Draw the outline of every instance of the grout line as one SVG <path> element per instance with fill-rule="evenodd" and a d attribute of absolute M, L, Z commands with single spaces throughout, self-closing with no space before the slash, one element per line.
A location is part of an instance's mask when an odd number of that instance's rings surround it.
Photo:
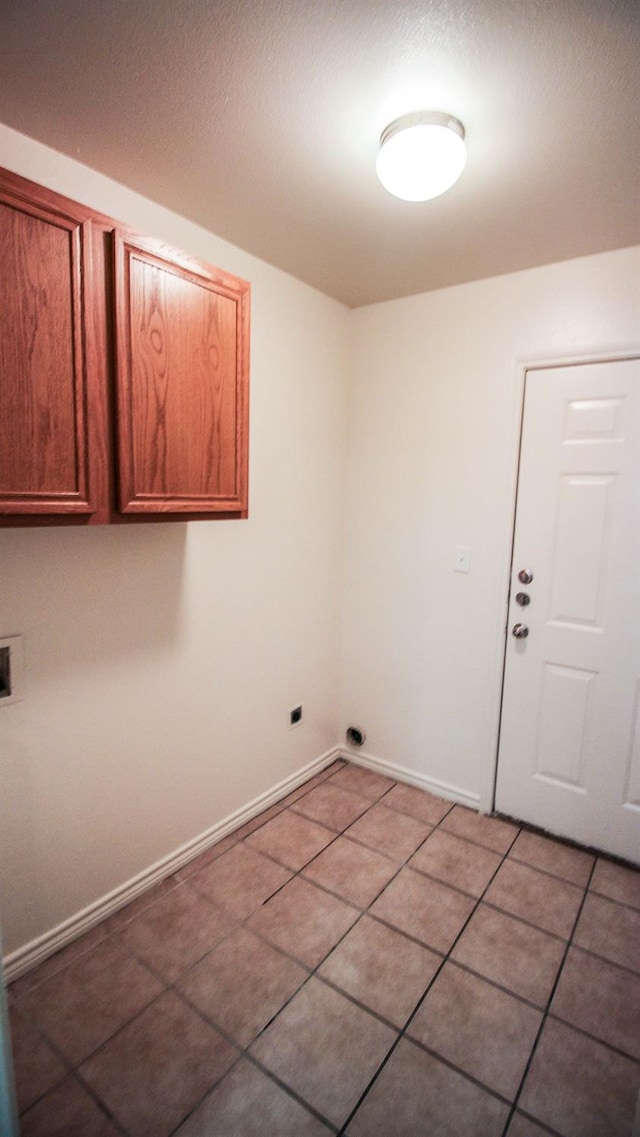
<path fill-rule="evenodd" d="M 528 868 L 563 884 L 582 890 L 586 889 L 586 884 L 580 884 L 575 881 L 562 876 L 558 873 L 551 870 L 535 864 L 518 856 L 510 855 L 508 860 L 512 863 Z"/>
<path fill-rule="evenodd" d="M 640 916 L 640 907 L 610 896 L 601 892 L 593 888 L 589 888 L 589 895 L 609 902 L 617 905 Z M 640 874 L 640 868 L 634 870 Z"/>
<path fill-rule="evenodd" d="M 66 1079 L 70 1077 L 80 1085 L 101 1111 L 114 1125 L 124 1137 L 129 1137 L 129 1132 L 92 1087 L 80 1073 L 79 1066 L 99 1050 L 104 1043 L 91 1052 L 75 1065 L 71 1061 L 38 1023 L 21 1009 L 20 1014 L 41 1038 L 49 1050 L 53 1052 L 64 1068 L 64 1073 L 59 1081 L 45 1090 L 39 1097 L 20 1113 L 20 1119 L 25 1118 L 29 1112 L 45 1099 L 48 1094 L 59 1088 Z M 115 1031 L 105 1042 L 113 1038 L 119 1031 Z M 159 995 L 150 1002 L 155 1002 Z M 135 1015 L 131 1022 L 139 1016 Z"/>
<path fill-rule="evenodd" d="M 513 1100 L 512 1107 L 505 1126 L 502 1137 L 507 1137 L 509 1127 L 518 1105 L 544 1030 L 548 1020 L 550 1009 L 558 987 L 572 943 L 573 938 L 588 895 L 589 886 L 595 870 L 595 863 L 594 861 L 582 899 L 575 917 L 570 935 L 567 940 L 560 964 L 545 1007 L 540 1025 L 532 1046 L 519 1086 Z"/>
<path fill-rule="evenodd" d="M 338 1127 L 300 1095 L 290 1086 L 279 1078 L 275 1073 L 265 1066 L 248 1050 L 243 1055 L 249 1062 L 271 1081 L 275 1083 L 280 1089 L 284 1091 L 308 1112 L 312 1114 L 315 1118 L 328 1127 L 333 1134 L 337 1135 L 339 1131 Z"/>
<path fill-rule="evenodd" d="M 478 971 L 469 965 L 460 960 L 449 957 L 449 961 L 451 965 L 467 973 L 480 980 L 504 994 L 530 1008 L 539 1014 L 542 1014 L 544 1010 L 544 1004 L 537 1003 Z"/>
<path fill-rule="evenodd" d="M 441 973 L 451 954 L 478 908 L 482 898 L 496 876 L 518 835 L 519 829 L 514 835 L 513 840 L 499 862 L 489 880 L 482 895 L 477 900 L 450 946 L 447 954 L 442 961 L 413 1010 L 392 1046 L 369 1082 L 342 1126 L 339 1137 L 344 1137 L 348 1127 L 400 1043 L 406 1036 L 409 1028 L 419 1010 Z M 461 1076 L 474 1081 L 465 1073 L 461 1071 Z M 487 1087 L 483 1086 L 484 1091 L 492 1093 Z"/>
<path fill-rule="evenodd" d="M 592 949 L 587 948 L 573 941 L 571 945 L 574 950 L 594 958 L 635 978 L 640 978 L 640 972 L 634 968 L 602 955 Z"/>
<path fill-rule="evenodd" d="M 436 876 L 432 873 L 420 868 L 416 865 L 408 863 L 404 866 L 411 871 L 426 879 L 431 881 L 442 887 L 445 887 L 467 899 L 477 901 L 479 898 L 477 893 L 472 893 L 455 884 Z M 502 867 L 501 863 L 498 868 Z"/>
<path fill-rule="evenodd" d="M 413 1035 L 407 1034 L 406 1040 L 438 1062 L 444 1065 L 452 1071 L 494 1098 L 504 1105 L 510 1107 L 511 1103 L 510 1099 L 499 1091 L 480 1080 L 475 1076 L 456 1064 L 445 1056 L 422 1042 Z"/>
<path fill-rule="evenodd" d="M 525 1118 L 525 1120 L 531 1121 L 533 1125 L 539 1128 L 543 1134 L 547 1134 L 551 1137 L 566 1137 L 566 1135 L 542 1122 L 531 1114 L 525 1111 L 521 1110 L 517 1115 Z M 508 1137 L 508 1134 L 503 1134 L 503 1137 Z"/>
<path fill-rule="evenodd" d="M 485 907 L 489 908 L 525 926 L 543 934 L 559 942 L 564 943 L 568 943 L 568 938 L 551 931 L 536 924 L 489 900 L 482 900 Z M 581 905 L 578 910 L 581 911 Z"/>
<path fill-rule="evenodd" d="M 399 783 L 395 782 L 387 788 L 379 798 L 368 802 L 366 808 L 343 829 L 336 832 L 317 819 L 300 812 L 295 807 L 310 793 L 335 777 L 348 764 L 343 761 L 339 765 L 333 764 L 320 772 L 323 776 L 317 781 L 318 775 L 314 775 L 312 786 L 293 801 L 276 809 L 278 802 L 263 812 L 269 814 L 262 823 L 239 837 L 230 848 L 217 857 L 213 857 L 209 864 L 213 865 L 239 844 L 247 841 L 249 847 L 272 862 L 288 870 L 292 875 L 261 904 L 245 917 L 240 918 L 229 913 L 236 922 L 232 928 L 197 960 L 181 971 L 174 981 L 169 981 L 145 960 L 139 957 L 120 937 L 127 927 L 126 923 L 86 950 L 90 952 L 110 939 L 115 939 L 119 946 L 161 981 L 164 989 L 130 1019 L 116 1030 L 93 1051 L 83 1059 L 81 1064 L 86 1061 L 134 1021 L 167 992 L 171 992 L 230 1044 L 239 1056 L 232 1065 L 218 1080 L 208 1087 L 206 1094 L 193 1107 L 187 1116 L 191 1116 L 198 1109 L 202 1102 L 223 1080 L 241 1057 L 245 1057 L 268 1078 L 336 1134 L 342 1137 L 401 1041 L 407 1038 L 416 1046 L 501 1102 L 509 1104 L 508 1099 L 455 1065 L 444 1057 L 410 1036 L 408 1031 L 418 1011 L 447 963 L 469 972 L 488 984 L 542 1013 L 542 1019 L 521 1080 L 510 1109 L 503 1135 L 504 1136 L 518 1107 L 520 1097 L 545 1025 L 549 1018 L 565 1023 L 558 1015 L 551 1014 L 550 1008 L 571 947 L 602 959 L 614 966 L 635 975 L 634 971 L 574 944 L 573 939 L 581 913 L 589 895 L 601 895 L 590 888 L 597 861 L 593 864 L 569 938 L 560 937 L 484 900 L 487 891 L 508 858 L 513 861 L 519 860 L 511 855 L 515 843 L 522 829 L 518 827 L 508 848 L 501 852 L 452 831 L 442 825 L 457 805 L 453 801 L 436 825 L 392 806 L 385 806 L 397 814 L 429 827 L 429 831 L 414 849 L 401 861 L 380 849 L 373 847 L 348 834 L 348 829 L 367 814 L 374 806 L 384 805 L 384 800 Z M 275 1074 L 262 1065 L 250 1052 L 250 1048 L 273 1023 L 287 1006 L 296 998 L 312 977 L 335 991 L 343 998 L 395 1032 L 397 1037 L 360 1096 L 351 1112 L 339 1129 Z M 271 948 L 303 969 L 306 973 L 295 990 L 251 1040 L 245 1048 L 223 1030 L 217 1022 L 198 1009 L 176 985 L 227 939 L 241 928 L 245 928 Z M 357 926 L 365 915 L 410 942 L 414 942 L 432 955 L 441 958 L 438 967 L 406 1021 L 404 1027 L 400 1028 L 324 976 L 319 973 L 321 968 Z M 451 954 L 482 903 L 508 917 L 565 944 L 565 948 L 555 981 L 545 1007 L 541 1007 L 473 970 L 460 962 L 451 958 Z M 249 926 L 249 920 L 294 880 L 298 878 L 337 900 L 357 913 L 355 920 L 336 941 L 314 968 L 272 942 L 259 931 Z M 410 869 L 419 875 L 426 877 L 474 902 L 472 908 L 446 954 L 370 912 L 372 906 L 405 868 Z M 396 871 L 364 909 L 319 883 L 304 876 L 305 869 L 326 851 L 341 836 L 358 846 L 378 854 L 396 865 Z M 480 896 L 475 897 L 456 886 L 440 880 L 408 863 L 426 843 L 437 829 L 442 827 L 443 832 L 472 846 L 481 848 L 498 856 L 500 860 Z M 293 869 L 269 854 L 253 848 L 248 838 L 276 817 L 281 815 L 286 810 L 291 810 L 294 814 L 322 827 L 334 835 L 325 847 L 312 857 L 299 869 Z M 14 1001 L 16 1009 L 38 1032 L 52 1051 L 57 1054 L 65 1068 L 86 1090 L 122 1133 L 127 1137 L 127 1132 L 122 1125 L 105 1106 L 79 1073 L 79 1066 L 73 1067 L 56 1046 L 51 1044 L 46 1034 L 24 1012 L 18 999 Z M 568 1027 L 589 1038 L 617 1054 L 637 1063 L 635 1058 L 567 1022 Z M 43 983 L 59 978 L 66 968 L 80 961 L 87 954 L 83 952 L 50 976 Z M 215 909 L 222 908 L 190 885 L 190 878 L 175 883 L 177 888 L 185 884 Z M 577 888 L 582 887 L 525 862 L 527 867 Z M 160 895 L 131 919 L 143 919 L 153 905 L 164 897 Z M 634 907 L 603 894 L 602 898 L 635 911 Z M 542 1126 L 548 1133 L 555 1134 L 548 1126 Z M 36 984 L 27 994 L 37 990 L 40 985 Z M 43 1097 L 55 1087 L 51 1087 L 37 1101 L 41 1101 Z M 358 797 L 357 791 L 343 790 Z M 184 1124 L 186 1118 L 182 1118 L 177 1128 Z M 226 836 L 233 839 L 234 832 Z M 168 896 L 174 889 L 167 889 Z M 201 872 L 210 867 L 206 864 Z M 180 872 L 189 867 L 187 863 Z M 417 792 L 425 792 L 416 787 Z M 246 826 L 240 826 L 237 832 Z"/>
<path fill-rule="evenodd" d="M 640 1066 L 640 1058 L 633 1054 L 620 1048 L 583 1028 L 553 1011 L 549 1010 L 547 1014 L 547 1018 L 560 1023 L 565 1026 L 569 1027 L 572 1031 L 585 1037 L 623 1058 L 639 1066 Z"/>

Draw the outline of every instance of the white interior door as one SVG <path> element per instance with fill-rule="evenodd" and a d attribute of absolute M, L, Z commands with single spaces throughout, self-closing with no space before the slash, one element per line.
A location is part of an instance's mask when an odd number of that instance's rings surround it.
<path fill-rule="evenodd" d="M 638 862 L 640 858 L 640 360 L 618 361 L 534 370 L 527 373 L 506 655 L 506 667 L 496 794 L 496 809 L 564 836 Z M 515 625 L 525 625 L 529 634 L 519 639 L 512 633 Z M 522 583 L 518 576 L 524 569 L 533 573 L 531 583 Z"/>

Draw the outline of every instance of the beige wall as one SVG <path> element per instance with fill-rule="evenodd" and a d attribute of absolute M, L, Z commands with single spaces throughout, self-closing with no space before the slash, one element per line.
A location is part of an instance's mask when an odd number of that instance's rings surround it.
<path fill-rule="evenodd" d="M 640 249 L 605 254 L 348 312 L 336 303 L 177 216 L 58 154 L 0 126 L 0 164 L 164 239 L 253 282 L 250 520 L 81 530 L 0 530 L 0 634 L 24 634 L 26 685 L 24 702 L 0 709 L 0 882 L 5 949 L 12 952 L 105 895 L 338 743 L 348 722 L 365 726 L 368 754 L 488 808 L 494 763 L 520 406 L 520 362 L 637 347 L 640 322 Z M 473 547 L 470 575 L 452 573 L 455 545 Z M 303 701 L 305 724 L 288 732 L 287 710 Z M 340 602 L 343 585 L 341 705 L 339 709 Z"/>
<path fill-rule="evenodd" d="M 367 730 L 366 750 L 373 756 L 405 767 L 409 772 L 489 808 L 495 759 L 521 400 L 521 363 L 640 347 L 640 248 L 567 262 L 360 309 L 351 316 L 353 372 L 349 435 L 346 584 L 345 588 L 341 730 L 353 721 Z M 472 546 L 470 575 L 453 573 L 455 545 Z"/>
<path fill-rule="evenodd" d="M 347 385 L 347 311 L 340 305 L 187 222 L 81 166 L 6 129 L 0 127 L 0 164 L 127 222 L 252 282 L 250 520 L 80 529 L 0 530 L 0 635 L 24 633 L 25 701 L 0 709 L 0 863 L 4 947 L 8 953 L 78 912 L 329 749 L 336 741 L 338 633 Z M 302 701 L 304 724 L 289 732 L 288 709 Z"/>

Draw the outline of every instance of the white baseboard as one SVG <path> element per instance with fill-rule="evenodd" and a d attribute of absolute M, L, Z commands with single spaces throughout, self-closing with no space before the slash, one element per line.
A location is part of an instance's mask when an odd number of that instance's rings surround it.
<path fill-rule="evenodd" d="M 8 955 L 2 962 L 7 983 L 19 977 L 169 876 L 232 832 L 277 802 L 340 757 L 356 764 L 477 810 L 479 806 L 479 796 L 357 749 L 336 746 L 277 784 L 197 837 L 183 845 L 142 872 L 62 923 Z"/>
<path fill-rule="evenodd" d="M 437 779 L 433 779 L 402 766 L 377 757 L 361 750 L 345 746 L 338 749 L 336 756 L 340 756 L 351 762 L 427 791 L 437 796 L 451 800 L 475 810 L 479 811 L 480 795 L 470 793 L 455 786 Z"/>
<path fill-rule="evenodd" d="M 5 981 L 10 982 L 27 972 L 152 887 L 174 873 L 229 834 L 274 804 L 343 755 L 339 747 L 334 747 L 247 804 L 125 883 L 44 934 L 24 945 L 4 958 L 3 963 Z"/>

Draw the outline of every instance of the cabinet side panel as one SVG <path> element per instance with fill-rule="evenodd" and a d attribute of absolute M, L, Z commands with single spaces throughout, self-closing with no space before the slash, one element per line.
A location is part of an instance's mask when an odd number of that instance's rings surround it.
<path fill-rule="evenodd" d="M 90 512 L 86 430 L 85 337 L 83 274 L 85 270 L 85 225 L 47 214 L 35 202 L 32 213 L 26 205 L 0 201 L 0 455 L 0 513 L 43 513 Z"/>

